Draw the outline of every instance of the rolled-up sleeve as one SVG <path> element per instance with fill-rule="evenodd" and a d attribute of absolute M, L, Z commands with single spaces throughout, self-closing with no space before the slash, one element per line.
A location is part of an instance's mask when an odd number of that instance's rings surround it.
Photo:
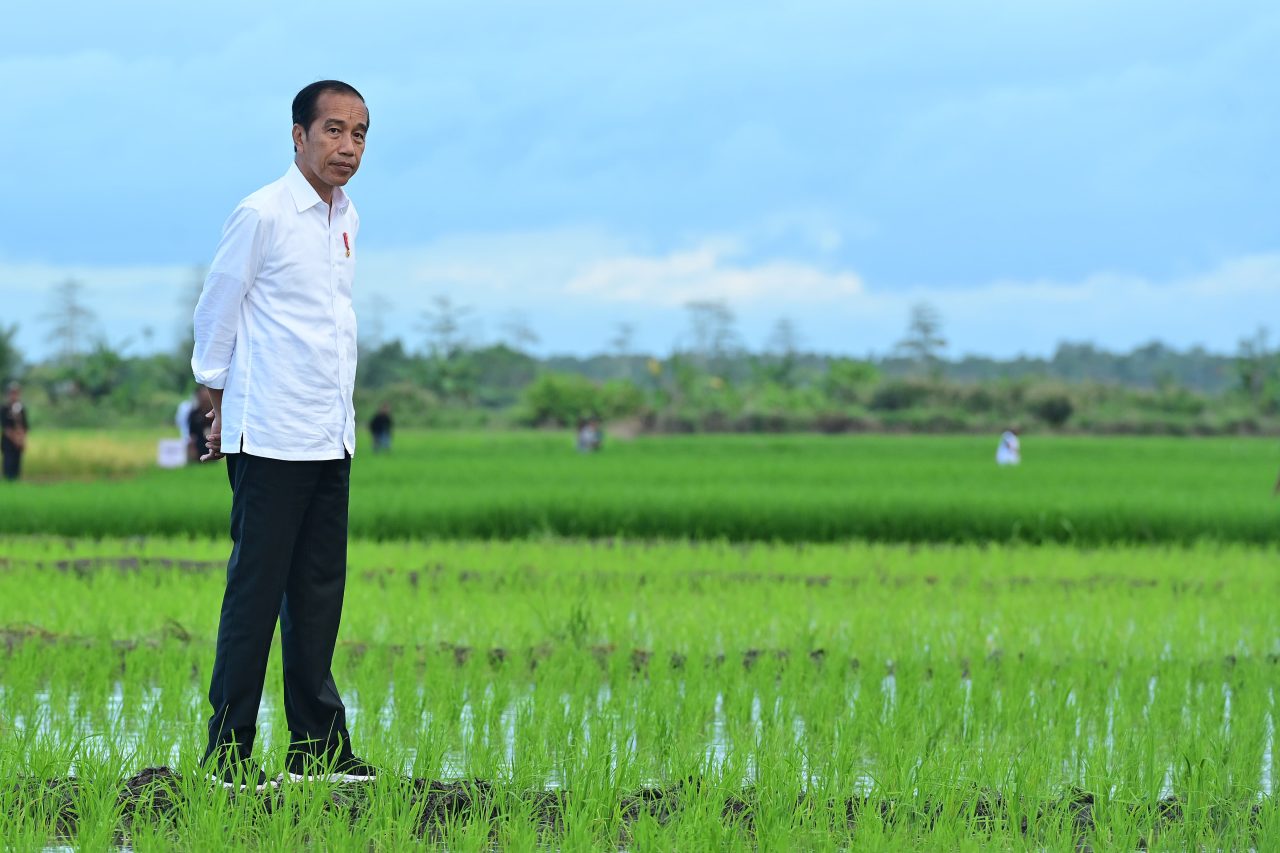
<path fill-rule="evenodd" d="M 266 243 L 264 222 L 259 211 L 242 203 L 230 216 L 224 226 L 221 238 L 194 314 L 194 348 L 191 364 L 195 381 L 213 389 L 225 388 L 235 348 L 242 302 L 262 266 Z"/>

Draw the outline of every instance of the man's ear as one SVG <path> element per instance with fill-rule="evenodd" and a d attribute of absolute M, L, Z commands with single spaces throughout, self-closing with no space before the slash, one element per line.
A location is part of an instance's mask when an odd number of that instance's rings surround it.
<path fill-rule="evenodd" d="M 292 135 L 295 151 L 300 147 L 305 139 L 305 129 L 299 124 L 294 123 L 292 130 Z"/>

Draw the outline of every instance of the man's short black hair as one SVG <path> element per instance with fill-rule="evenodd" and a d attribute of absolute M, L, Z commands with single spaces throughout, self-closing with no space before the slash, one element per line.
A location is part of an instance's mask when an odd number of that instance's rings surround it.
<path fill-rule="evenodd" d="M 292 119 L 294 124 L 303 126 L 304 132 L 309 130 L 316 117 L 318 99 L 325 92 L 354 95 L 363 102 L 364 98 L 359 91 L 349 84 L 336 80 L 321 80 L 308 85 L 298 92 L 292 103 Z"/>

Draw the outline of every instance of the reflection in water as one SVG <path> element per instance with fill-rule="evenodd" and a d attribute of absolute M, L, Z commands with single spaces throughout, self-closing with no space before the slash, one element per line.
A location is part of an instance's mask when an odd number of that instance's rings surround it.
<path fill-rule="evenodd" d="M 57 748 L 78 747 L 80 755 L 133 754 L 158 743 L 169 745 L 167 763 L 176 767 L 202 749 L 206 704 L 202 691 L 193 688 L 176 704 L 157 687 L 131 688 L 130 707 L 126 708 L 125 689 L 119 681 L 112 686 L 101 713 L 85 707 L 79 693 L 64 695 L 56 708 L 48 690 L 38 691 L 26 706 L 33 710 L 11 716 L 11 733 L 20 738 L 31 729 L 42 744 Z M 441 778 L 458 779 L 468 776 L 471 745 L 499 754 L 508 773 L 517 764 L 517 722 L 533 708 L 532 687 L 508 702 L 493 723 L 477 723 L 477 709 L 493 703 L 493 685 L 487 685 L 478 695 L 464 692 L 456 722 L 458 737 L 441 755 Z M 715 694 L 704 750 L 704 768 L 713 773 L 722 771 L 739 745 L 729 739 L 730 722 L 723 693 Z M 1274 794 L 1275 688 L 1270 688 L 1259 780 L 1260 797 Z M 618 714 L 611 688 L 606 684 L 600 687 L 593 703 L 579 714 L 578 725 L 584 744 L 591 743 L 594 721 L 602 714 Z M 259 714 L 258 743 L 264 752 L 284 748 L 285 741 L 277 743 L 273 722 L 278 712 L 276 700 L 264 692 Z M 753 695 L 745 735 L 759 740 L 770 720 L 777 721 L 783 716 L 780 697 L 767 715 L 760 694 Z M 790 715 L 789 724 L 792 740 L 801 758 L 799 771 L 806 786 L 822 781 L 813 775 L 805 745 L 807 725 L 803 715 Z M 378 728 L 389 730 L 398 725 L 395 686 L 391 685 L 377 709 Z M 897 710 L 898 684 L 892 671 L 880 681 L 881 713 L 887 719 Z M 1121 698 L 1116 688 L 1106 706 L 1103 744 L 1108 755 L 1114 749 L 1116 706 Z M 967 733 L 973 724 L 973 681 L 963 679 L 962 727 Z M 347 690 L 348 726 L 355 731 L 364 712 L 358 690 Z M 1067 693 L 1063 704 L 1072 714 L 1077 741 L 1084 735 L 1084 719 L 1074 690 Z M 1233 693 L 1229 684 L 1223 683 L 1223 737 L 1231 734 Z M 865 771 L 854 777 L 854 793 L 867 794 L 874 786 L 872 775 Z M 749 748 L 740 783 L 755 784 L 757 767 Z M 1077 767 L 1066 757 L 1063 766 L 1065 784 L 1088 769 L 1083 762 Z M 1147 718 L 1156 700 L 1157 678 L 1150 678 L 1143 715 Z M 636 731 L 632 727 L 625 735 L 620 747 L 631 754 L 639 747 Z M 862 685 L 854 683 L 847 696 L 849 715 L 855 714 Z M 403 773 L 410 774 L 418 754 L 415 747 L 404 751 Z M 1165 771 L 1161 796 L 1173 795 L 1174 767 Z M 438 722 L 424 707 L 417 725 L 426 732 Z M 559 700 L 566 717 L 573 713 L 573 697 L 564 693 Z M 1091 733 L 1081 743 L 1081 752 L 1090 753 L 1097 745 Z M 557 771 L 545 782 L 550 788 L 564 784 Z M 11 705 L 8 691 L 0 685 L 0 707 Z M 1190 692 L 1183 706 L 1183 722 L 1190 724 Z M 416 687 L 417 707 L 425 705 L 425 686 Z M 615 749 L 610 760 L 615 770 L 620 759 Z"/>

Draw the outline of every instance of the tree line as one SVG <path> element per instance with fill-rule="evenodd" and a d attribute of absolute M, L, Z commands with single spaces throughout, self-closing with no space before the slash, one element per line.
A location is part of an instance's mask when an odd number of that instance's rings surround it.
<path fill-rule="evenodd" d="M 1087 431 L 1206 434 L 1280 432 L 1280 352 L 1263 329 L 1242 340 L 1233 355 L 1172 348 L 1156 341 L 1120 354 L 1085 343 L 1060 343 L 1051 356 L 1001 359 L 970 355 L 948 358 L 944 319 L 930 304 L 913 306 L 898 344 L 887 354 L 858 358 L 807 351 L 795 321 L 780 317 L 764 347 L 753 352 L 743 344 L 731 306 L 721 301 L 698 301 L 686 305 L 687 322 L 670 353 L 636 352 L 634 325 L 618 323 L 608 351 L 587 357 L 532 355 L 539 338 L 520 315 L 510 315 L 501 323 L 501 341 L 480 343 L 467 333 L 474 310 L 441 296 L 421 315 L 417 342 L 385 337 L 379 317 L 390 305 L 375 306 L 361 346 L 356 402 L 363 413 L 390 402 L 400 424 L 447 427 L 496 426 L 567 426 L 594 416 L 635 431 L 841 431 L 874 430 L 964 431 L 1020 427 Z M 95 319 L 77 282 L 60 285 L 44 318 L 50 356 L 29 363 L 16 346 L 17 326 L 0 326 L 0 377 L 23 380 L 34 416 L 52 424 L 98 426 L 107 421 L 137 425 L 167 423 L 178 400 L 191 393 L 189 335 L 174 351 L 129 355 L 129 342 L 113 344 L 94 332 Z"/>

